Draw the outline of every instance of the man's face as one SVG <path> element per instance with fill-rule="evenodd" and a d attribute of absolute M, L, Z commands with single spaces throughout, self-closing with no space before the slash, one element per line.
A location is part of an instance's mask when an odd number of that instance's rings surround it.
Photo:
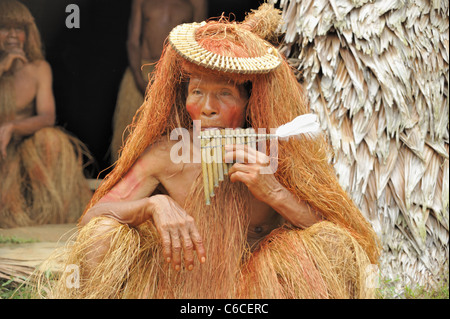
<path fill-rule="evenodd" d="M 9 27 L 5 26 L 0 26 L 0 50 L 10 53 L 18 52 L 23 51 L 26 38 L 25 28 L 20 26 Z"/>
<path fill-rule="evenodd" d="M 192 120 L 201 120 L 201 125 L 202 129 L 209 128 L 233 128 L 244 127 L 245 121 L 245 111 L 248 99 L 248 95 L 243 86 L 237 86 L 225 80 L 212 77 L 191 77 L 188 88 L 188 93 L 186 101 L 186 106 L 187 110 L 190 115 Z"/>

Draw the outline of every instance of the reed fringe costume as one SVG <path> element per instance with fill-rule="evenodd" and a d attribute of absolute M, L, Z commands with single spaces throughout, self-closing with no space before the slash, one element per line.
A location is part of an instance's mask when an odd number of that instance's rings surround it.
<path fill-rule="evenodd" d="M 45 224 L 73 223 L 77 221 L 92 195 L 83 173 L 83 160 L 82 155 L 86 152 L 80 141 L 59 128 L 48 127 L 40 130 L 31 136 L 19 141 L 9 144 L 7 150 L 8 157 L 4 160 L 0 159 L 0 174 L 2 182 L 0 186 L 0 228 L 9 228 Z"/>
<path fill-rule="evenodd" d="M 305 229 L 298 229 L 287 224 L 273 231 L 251 250 L 247 243 L 249 191 L 242 183 L 232 183 L 226 178 L 219 186 L 209 205 L 205 205 L 202 180 L 200 175 L 194 183 L 184 209 L 193 217 L 204 241 L 208 259 L 205 264 L 197 264 L 191 272 L 183 268 L 177 273 L 163 260 L 160 237 L 151 220 L 136 227 L 130 227 L 105 217 L 94 218 L 82 228 L 72 245 L 66 263 L 79 265 L 81 272 L 80 288 L 72 290 L 66 286 L 70 273 L 65 273 L 47 296 L 55 298 L 369 298 L 374 295 L 368 278 L 372 264 L 377 264 L 379 253 L 378 239 L 370 225 L 340 186 L 329 162 L 327 143 L 321 135 L 316 138 L 302 138 L 279 143 L 277 180 L 295 196 L 321 212 L 325 220 Z M 88 209 L 107 193 L 130 168 L 142 152 L 159 138 L 177 127 L 193 128 L 185 107 L 184 84 L 191 75 L 216 75 L 239 84 L 251 81 L 251 92 L 246 111 L 248 126 L 255 128 L 276 128 L 301 114 L 309 113 L 309 107 L 302 89 L 285 60 L 280 56 L 274 46 L 262 39 L 270 39 L 280 20 L 279 12 L 265 3 L 242 23 L 232 23 L 222 20 L 199 24 L 183 25 L 172 32 L 155 72 L 144 103 L 135 119 L 133 132 L 128 139 L 115 168 L 94 195 Z M 89 268 L 86 256 L 102 239 L 111 242 L 110 248 L 100 263 L 94 268 Z M 108 232 L 98 230 L 106 225 L 110 225 Z"/>
<path fill-rule="evenodd" d="M 83 154 L 88 154 L 86 149 L 80 141 L 60 128 L 47 127 L 39 130 L 30 136 L 22 137 L 13 137 L 7 147 L 7 155 L 5 159 L 0 158 L 0 228 L 5 228 L 27 226 L 39 224 L 76 222 L 92 195 L 83 173 Z M 23 47 L 29 61 L 43 59 L 40 37 L 32 16 L 28 9 L 18 1 L 0 0 L 0 26 L 24 26 L 27 38 Z M 0 124 L 14 120 L 17 112 L 14 91 L 13 76 L 7 72 L 0 77 Z M 27 106 L 35 112 L 35 104 Z"/>

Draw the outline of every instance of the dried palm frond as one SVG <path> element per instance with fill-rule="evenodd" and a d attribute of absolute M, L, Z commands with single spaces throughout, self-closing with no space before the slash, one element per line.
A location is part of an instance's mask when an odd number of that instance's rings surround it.
<path fill-rule="evenodd" d="M 327 130 L 335 155 L 332 160 L 340 182 L 370 221 L 382 240 L 384 249 L 381 259 L 381 275 L 392 280 L 399 279 L 398 287 L 411 284 L 432 286 L 438 273 L 448 267 L 449 191 L 448 153 L 449 131 L 448 83 L 449 75 L 449 4 L 445 1 L 399 1 L 395 0 L 377 1 L 362 0 L 358 1 L 338 0 L 323 1 L 301 0 L 271 0 L 283 10 L 283 23 L 279 29 L 286 34 L 280 50 L 298 70 L 299 80 L 307 89 L 313 111 L 319 116 L 322 128 Z"/>

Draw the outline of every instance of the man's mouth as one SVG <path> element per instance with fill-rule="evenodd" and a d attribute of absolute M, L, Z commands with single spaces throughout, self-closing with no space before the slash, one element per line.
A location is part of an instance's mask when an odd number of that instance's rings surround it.
<path fill-rule="evenodd" d="M 7 42 L 3 45 L 7 48 L 20 48 L 20 43 L 16 42 Z"/>

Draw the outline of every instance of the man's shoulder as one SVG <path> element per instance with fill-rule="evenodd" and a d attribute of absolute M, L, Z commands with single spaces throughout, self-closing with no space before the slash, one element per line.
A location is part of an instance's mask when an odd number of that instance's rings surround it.
<path fill-rule="evenodd" d="M 140 160 L 144 162 L 153 166 L 157 166 L 161 168 L 165 167 L 169 167 L 172 162 L 170 159 L 170 153 L 171 149 L 176 142 L 177 141 L 170 140 L 168 136 L 164 135 L 156 140 L 155 142 L 148 146 L 140 156 Z"/>
<path fill-rule="evenodd" d="M 146 148 L 146 152 L 152 152 L 165 153 L 169 152 L 170 154 L 170 150 L 177 141 L 173 140 L 172 141 L 168 135 L 164 135 L 155 140 L 155 142 L 150 145 Z"/>
<path fill-rule="evenodd" d="M 29 65 L 38 68 L 50 68 L 50 66 L 49 62 L 44 59 L 35 59 L 37 60 L 30 61 Z"/>
<path fill-rule="evenodd" d="M 26 66 L 30 69 L 35 73 L 40 76 L 47 76 L 51 75 L 52 70 L 50 65 L 47 61 L 42 59 L 40 59 L 32 61 Z"/>
<path fill-rule="evenodd" d="M 137 0 L 137 3 L 140 4 L 141 8 L 143 12 L 144 13 L 155 8 L 155 7 L 159 7 L 163 5 L 162 1 L 156 0 Z"/>

